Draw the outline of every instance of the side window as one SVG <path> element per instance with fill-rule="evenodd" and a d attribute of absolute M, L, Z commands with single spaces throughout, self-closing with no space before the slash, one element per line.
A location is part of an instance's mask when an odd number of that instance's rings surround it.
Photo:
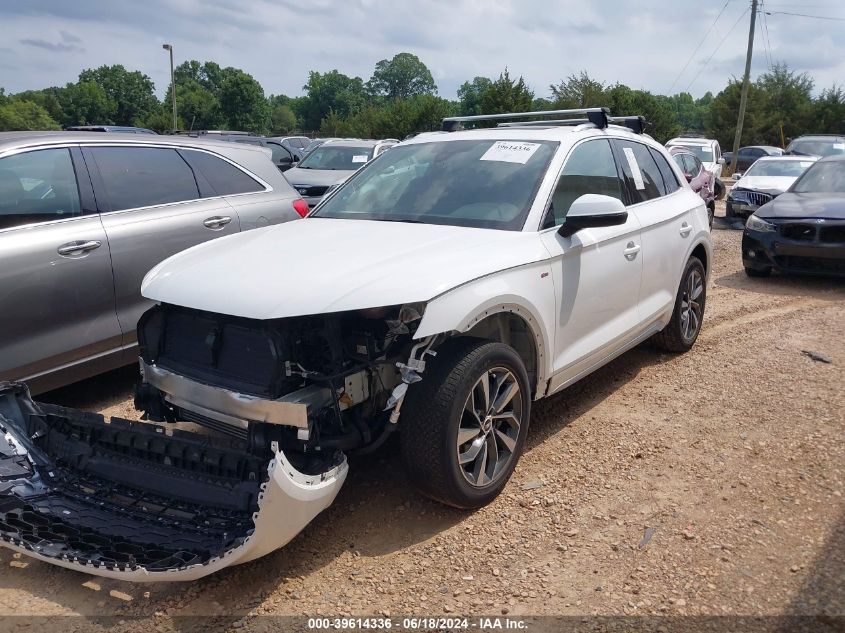
<path fill-rule="evenodd" d="M 653 148 L 649 148 L 653 158 L 656 163 L 663 178 L 664 187 L 667 194 L 672 193 L 678 189 L 680 185 L 675 173 L 662 153 Z"/>
<path fill-rule="evenodd" d="M 582 195 L 590 193 L 610 196 L 622 200 L 622 191 L 618 173 L 609 142 L 603 138 L 584 142 L 576 147 L 567 159 L 552 196 L 552 201 L 541 228 L 563 225 L 566 216 L 573 202 Z"/>
<path fill-rule="evenodd" d="M 259 183 L 241 170 L 230 163 L 209 153 L 193 150 L 179 150 L 187 162 L 199 173 L 203 176 L 212 189 L 215 195 L 232 195 L 236 194 L 263 191 L 265 187 Z"/>
<path fill-rule="evenodd" d="M 274 163 L 293 160 L 291 152 L 280 144 L 271 142 L 267 142 L 267 147 L 272 151 L 272 159 Z"/>
<path fill-rule="evenodd" d="M 63 148 L 31 151 L 17 154 L 0 159 L 0 229 L 74 217 L 82 214 L 79 193 L 69 149 Z"/>
<path fill-rule="evenodd" d="M 196 199 L 200 198 L 195 178 L 191 169 L 174 149 L 141 147 L 92 147 L 88 149 L 93 156 L 101 174 L 110 209 L 114 211 L 159 205 Z"/>
<path fill-rule="evenodd" d="M 718 142 L 716 142 L 714 148 L 714 160 L 717 160 L 716 161 L 722 156 L 722 152 L 720 146 Z"/>
<path fill-rule="evenodd" d="M 703 164 L 701 162 L 698 158 L 694 156 L 690 156 L 692 163 L 692 171 L 693 177 L 697 177 L 700 173 L 703 168 Z"/>
<path fill-rule="evenodd" d="M 647 146 L 636 142 L 618 139 L 613 141 L 618 151 L 619 159 L 633 204 L 650 200 L 662 196 L 666 192 L 661 174 Z"/>

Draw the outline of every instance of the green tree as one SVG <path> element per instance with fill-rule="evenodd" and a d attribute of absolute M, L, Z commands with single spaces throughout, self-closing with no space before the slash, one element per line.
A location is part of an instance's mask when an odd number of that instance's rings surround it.
<path fill-rule="evenodd" d="M 261 133 L 267 133 L 269 126 L 269 106 L 261 86 L 252 76 L 240 70 L 227 68 L 227 75 L 220 87 L 219 95 L 220 109 L 230 128 Z"/>
<path fill-rule="evenodd" d="M 765 73 L 758 78 L 756 84 L 764 97 L 762 118 L 760 122 L 760 134 L 770 144 L 779 145 L 783 142 L 782 135 L 793 137 L 806 133 L 816 131 L 813 119 L 813 106 L 812 93 L 814 82 L 808 74 L 791 71 L 787 65 L 781 63 L 774 65 L 770 72 Z"/>
<path fill-rule="evenodd" d="M 307 94 L 306 99 L 299 104 L 301 117 L 305 128 L 311 130 L 321 128 L 321 122 L 332 110 L 335 117 L 344 118 L 359 111 L 366 105 L 368 101 L 362 78 L 356 77 L 349 77 L 335 70 L 325 73 L 310 71 L 308 81 L 303 87 Z"/>
<path fill-rule="evenodd" d="M 121 125 L 138 125 L 149 115 L 157 109 L 159 103 L 154 94 L 154 85 L 148 76 L 138 71 L 129 71 L 121 65 L 104 66 L 94 69 L 83 70 L 79 76 L 79 82 L 93 82 L 99 84 L 103 89 L 108 97 L 115 103 L 114 124 Z"/>
<path fill-rule="evenodd" d="M 275 134 L 287 134 L 293 131 L 297 128 L 297 117 L 289 105 L 279 105 L 272 109 L 271 118 L 271 131 Z"/>
<path fill-rule="evenodd" d="M 374 95 L 387 97 L 389 99 L 406 99 L 414 96 L 426 94 L 436 94 L 437 89 L 430 71 L 422 61 L 415 55 L 402 51 L 389 60 L 385 59 L 378 61 L 372 76 L 367 83 L 367 90 Z"/>
<path fill-rule="evenodd" d="M 457 93 L 460 105 L 460 115 L 465 116 L 471 116 L 483 114 L 481 100 L 484 93 L 492 84 L 492 80 L 486 77 L 477 76 L 470 82 L 465 82 L 458 88 Z"/>
<path fill-rule="evenodd" d="M 181 129 L 203 130 L 212 129 L 217 129 L 228 126 L 225 117 L 221 109 L 218 94 L 212 92 L 203 86 L 199 81 L 192 79 L 181 82 L 177 78 L 177 113 L 181 123 L 177 122 Z M 169 87 L 163 102 L 163 108 L 170 113 L 170 89 Z M 172 122 L 167 125 L 168 130 L 172 126 Z"/>
<path fill-rule="evenodd" d="M 710 106 L 708 121 L 708 136 L 717 139 L 725 150 L 732 149 L 736 128 L 742 82 L 733 77 L 724 89 L 715 96 Z M 744 124 L 740 142 L 741 146 L 747 145 L 770 144 L 770 141 L 763 132 L 765 113 L 765 94 L 755 83 L 751 83 L 749 87 Z"/>
<path fill-rule="evenodd" d="M 558 84 L 550 86 L 554 109 L 570 109 L 606 106 L 606 87 L 600 82 L 590 78 L 586 71 L 582 71 L 577 75 L 573 74 Z"/>
<path fill-rule="evenodd" d="M 57 130 L 61 129 L 58 123 L 52 119 L 44 108 L 32 101 L 20 99 L 9 99 L 4 97 L 0 103 L 0 131 L 15 130 Z"/>
<path fill-rule="evenodd" d="M 57 97 L 63 117 L 61 123 L 66 127 L 72 125 L 117 124 L 117 104 L 106 92 L 102 85 L 94 81 L 87 80 L 68 84 L 58 93 Z"/>
<path fill-rule="evenodd" d="M 675 136 L 681 131 L 669 98 L 664 96 L 656 96 L 647 91 L 639 90 L 633 90 L 627 86 L 618 84 L 607 90 L 607 104 L 614 115 L 639 115 L 644 116 L 648 123 L 647 132 L 657 140 L 662 143 Z"/>
<path fill-rule="evenodd" d="M 504 71 L 482 94 L 481 106 L 483 113 L 490 114 L 531 111 L 534 95 L 528 88 L 521 75 L 517 80 L 512 80 L 506 67 Z"/>
<path fill-rule="evenodd" d="M 845 129 L 845 92 L 840 88 L 835 85 L 830 88 L 823 90 L 821 94 L 813 105 L 813 111 L 814 131 L 821 133 L 841 134 Z"/>

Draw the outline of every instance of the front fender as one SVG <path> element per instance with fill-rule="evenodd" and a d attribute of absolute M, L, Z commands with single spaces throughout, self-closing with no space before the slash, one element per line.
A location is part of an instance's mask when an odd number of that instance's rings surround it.
<path fill-rule="evenodd" d="M 538 386 L 549 375 L 556 309 L 554 285 L 549 262 L 544 261 L 502 271 L 480 278 L 457 287 L 429 301 L 426 306 L 423 318 L 415 334 L 416 339 L 447 332 L 465 333 L 486 317 L 499 313 L 512 313 L 522 318 L 528 325 L 534 336 L 537 354 Z"/>

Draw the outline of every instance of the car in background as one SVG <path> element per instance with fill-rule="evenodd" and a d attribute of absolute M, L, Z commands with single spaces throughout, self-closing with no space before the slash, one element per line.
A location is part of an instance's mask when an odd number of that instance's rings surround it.
<path fill-rule="evenodd" d="M 791 141 L 785 151 L 786 154 L 795 155 L 808 155 L 822 157 L 845 154 L 845 136 L 841 135 L 821 134 L 816 135 L 803 135 Z"/>
<path fill-rule="evenodd" d="M 272 136 L 266 138 L 270 141 L 278 143 L 300 158 L 301 159 L 311 143 L 311 139 L 304 136 Z"/>
<path fill-rule="evenodd" d="M 736 159 L 736 164 L 733 174 L 735 178 L 742 174 L 758 159 L 765 156 L 780 156 L 784 153 L 782 149 L 774 146 L 747 146 L 739 149 Z"/>
<path fill-rule="evenodd" d="M 817 158 L 808 156 L 773 156 L 760 158 L 736 181 L 729 194 L 726 203 L 726 218 L 747 217 L 759 208 L 787 190 Z"/>
<path fill-rule="evenodd" d="M 85 125 L 81 126 L 70 126 L 64 129 L 67 131 L 92 132 L 128 133 L 135 134 L 146 134 L 157 135 L 155 131 L 149 129 L 137 127 L 127 126 L 97 125 Z"/>
<path fill-rule="evenodd" d="M 311 207 L 319 203 L 325 193 L 332 187 L 342 182 L 369 161 L 377 157 L 395 145 L 397 141 L 392 140 L 336 140 L 328 141 L 308 152 L 296 167 L 285 173 L 286 178 Z"/>
<path fill-rule="evenodd" d="M 845 276 L 845 155 L 823 158 L 811 164 L 786 192 L 759 208 L 748 218 L 742 240 L 742 259 L 746 274 L 752 277 L 768 276 L 774 270 L 786 273 Z"/>
<path fill-rule="evenodd" d="M 177 135 L 185 135 L 198 138 L 206 138 L 221 141 L 249 144 L 264 147 L 270 151 L 272 161 L 281 172 L 289 170 L 301 157 L 301 151 L 290 148 L 277 139 L 267 137 L 244 131 L 232 131 L 204 130 L 202 131 L 178 132 Z"/>
<path fill-rule="evenodd" d="M 712 227 L 715 211 L 715 176 L 707 170 L 694 152 L 684 146 L 673 146 L 667 150 L 683 173 L 686 180 L 692 188 L 704 201 L 707 208 L 709 225 Z"/>
<path fill-rule="evenodd" d="M 141 279 L 157 263 L 182 250 L 219 237 L 295 219 L 307 214 L 307 207 L 259 147 L 171 136 L 141 138 L 134 134 L 103 134 L 67 132 L 0 133 L 0 294 L 6 308 L 0 312 L 0 380 L 25 380 L 34 392 L 49 390 L 137 360 L 136 325 L 141 314 L 153 303 L 140 295 Z"/>
<path fill-rule="evenodd" d="M 728 166 L 731 164 L 733 157 L 733 152 L 731 151 L 727 151 L 722 154 L 722 157 L 725 162 L 723 166 Z"/>
<path fill-rule="evenodd" d="M 671 139 L 666 144 L 666 148 L 681 146 L 686 148 L 697 157 L 704 167 L 714 177 L 714 194 L 719 200 L 723 197 L 725 189 L 721 181 L 722 170 L 725 162 L 722 158 L 721 148 L 718 141 L 714 139 L 708 139 L 702 136 L 687 135 Z"/>

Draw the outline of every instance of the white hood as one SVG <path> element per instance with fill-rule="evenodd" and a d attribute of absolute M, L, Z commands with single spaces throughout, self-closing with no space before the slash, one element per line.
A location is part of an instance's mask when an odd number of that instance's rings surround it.
<path fill-rule="evenodd" d="M 781 193 L 787 190 L 797 178 L 792 176 L 759 176 L 747 175 L 740 178 L 734 185 L 735 188 L 743 188 L 758 191 L 773 193 Z"/>
<path fill-rule="evenodd" d="M 334 312 L 426 301 L 459 285 L 491 273 L 549 257 L 536 233 L 395 222 L 310 218 L 241 233 L 197 245 L 162 262 L 147 274 L 140 289 L 148 299 L 212 312 L 258 319 L 268 319 Z"/>

